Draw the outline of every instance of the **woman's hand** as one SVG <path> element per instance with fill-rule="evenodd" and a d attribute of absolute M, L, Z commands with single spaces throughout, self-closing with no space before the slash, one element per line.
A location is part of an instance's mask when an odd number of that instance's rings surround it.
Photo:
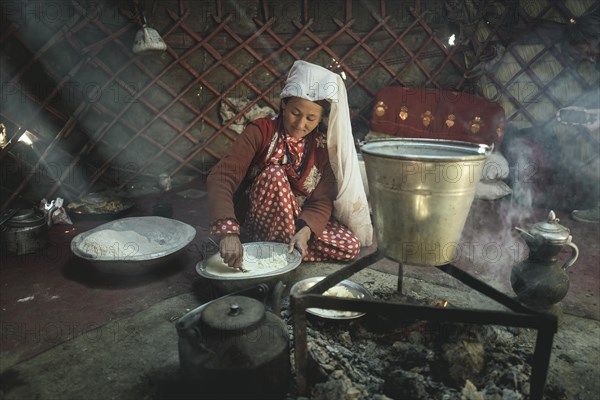
<path fill-rule="evenodd" d="M 298 249 L 303 257 L 307 254 L 308 250 L 308 242 L 311 236 L 311 229 L 307 226 L 302 227 L 291 239 L 289 244 L 288 251 L 290 253 L 293 251 L 294 247 Z"/>
<path fill-rule="evenodd" d="M 237 269 L 241 269 L 243 262 L 243 247 L 239 238 L 239 235 L 235 234 L 227 234 L 221 238 L 219 245 L 220 249 L 220 254 L 224 261 L 229 267 Z"/>

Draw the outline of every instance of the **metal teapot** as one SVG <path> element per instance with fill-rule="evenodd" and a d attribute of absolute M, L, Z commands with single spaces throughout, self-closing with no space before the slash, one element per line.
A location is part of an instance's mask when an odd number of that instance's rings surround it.
<path fill-rule="evenodd" d="M 576 262 L 579 254 L 578 248 L 572 241 L 569 229 L 559 224 L 559 220 L 551 210 L 546 221 L 536 223 L 527 231 L 520 228 L 515 228 L 522 236 L 529 248 L 529 255 L 527 259 L 516 264 L 511 271 L 511 285 L 519 301 L 525 305 L 538 310 L 546 310 L 562 300 L 567 294 L 569 287 L 569 278 L 566 270 Z M 565 245 L 571 248 L 571 255 L 561 266 L 558 262 L 558 256 Z"/>
<path fill-rule="evenodd" d="M 201 390 L 197 394 L 208 398 L 281 398 L 288 392 L 291 372 L 289 346 L 289 336 L 287 326 L 279 316 L 268 310 L 264 303 L 250 296 L 266 298 L 270 289 L 264 284 L 219 298 L 201 306 L 180 318 L 176 325 L 179 337 L 179 354 L 181 371 L 187 382 Z M 280 299 L 284 286 L 280 281 L 274 288 L 271 295 L 272 309 L 278 312 L 280 308 Z"/>

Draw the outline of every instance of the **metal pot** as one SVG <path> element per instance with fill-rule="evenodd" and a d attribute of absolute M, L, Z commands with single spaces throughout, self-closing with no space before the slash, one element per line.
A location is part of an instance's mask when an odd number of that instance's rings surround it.
<path fill-rule="evenodd" d="M 23 209 L 12 210 L 7 220 L 1 223 L 0 230 L 0 234 L 2 250 L 8 253 L 20 255 L 36 252 L 46 247 L 48 240 L 48 226 L 45 214 L 42 210 L 35 208 Z"/>
<path fill-rule="evenodd" d="M 248 296 L 269 293 L 266 284 L 244 290 L 245 296 L 241 292 L 216 299 L 193 310 L 181 318 L 176 325 L 179 338 L 179 354 L 181 370 L 185 380 L 201 389 L 201 396 L 207 398 L 282 398 L 288 390 L 290 381 L 289 336 L 286 324 L 275 313 L 268 310 L 263 302 Z M 271 298 L 276 305 L 271 308 L 278 312 L 280 307 L 279 301 L 284 285 L 280 283 L 274 287 Z"/>
<path fill-rule="evenodd" d="M 444 265 L 455 260 L 459 242 L 475 193 L 475 188 L 481 177 L 485 161 L 491 150 L 489 146 L 457 141 L 429 139 L 387 139 L 366 143 L 361 149 L 365 162 L 375 229 L 379 250 L 387 257 L 406 264 L 426 266 Z"/>

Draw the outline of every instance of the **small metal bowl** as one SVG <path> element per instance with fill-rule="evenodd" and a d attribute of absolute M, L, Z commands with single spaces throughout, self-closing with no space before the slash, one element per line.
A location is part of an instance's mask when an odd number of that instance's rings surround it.
<path fill-rule="evenodd" d="M 345 320 L 358 318 L 364 316 L 366 313 L 352 311 L 332 310 L 316 308 L 309 308 L 305 310 L 311 314 L 321 318 L 339 320 Z M 352 294 L 354 299 L 371 300 L 372 296 L 368 290 L 363 286 L 355 282 L 348 280 L 344 280 L 333 286 L 342 286 Z M 290 288 L 290 295 L 299 294 L 309 289 L 324 278 L 324 276 L 317 276 L 315 277 L 307 278 L 297 282 Z"/>
<path fill-rule="evenodd" d="M 196 270 L 200 276 L 210 281 L 214 289 L 221 295 L 239 291 L 263 283 L 269 284 L 278 281 L 287 282 L 295 269 L 300 265 L 302 256 L 295 248 L 292 253 L 288 253 L 288 244 L 273 242 L 254 242 L 243 244 L 244 252 L 244 263 L 242 267 L 249 269 L 269 261 L 278 262 L 284 255 L 288 263 L 277 269 L 262 273 L 254 271 L 249 273 L 235 270 L 225 265 L 218 252 L 197 263 Z"/>
<path fill-rule="evenodd" d="M 101 225 L 93 229 L 80 233 L 71 240 L 71 250 L 78 257 L 91 263 L 99 272 L 122 275 L 134 275 L 146 273 L 161 267 L 177 256 L 194 238 L 196 234 L 196 229 L 190 225 L 177 220 L 153 216 L 118 219 Z M 147 252 L 142 251 L 142 246 L 134 240 L 122 240 L 118 236 L 118 232 L 131 232 L 146 239 L 150 243 L 158 244 L 155 250 Z M 94 240 L 92 235 L 102 231 L 115 231 L 114 237 L 102 241 Z"/>

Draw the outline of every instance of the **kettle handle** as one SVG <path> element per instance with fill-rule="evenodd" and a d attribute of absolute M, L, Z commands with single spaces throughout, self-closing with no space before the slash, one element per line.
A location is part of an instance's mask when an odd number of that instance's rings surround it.
<path fill-rule="evenodd" d="M 274 286 L 271 293 L 270 298 L 267 298 L 268 302 L 267 306 L 271 309 L 272 312 L 278 315 L 281 310 L 281 305 L 283 292 L 286 286 L 282 281 L 278 281 Z"/>
<path fill-rule="evenodd" d="M 562 267 L 562 269 L 566 271 L 566 270 L 574 264 L 578 258 L 579 252 L 578 246 L 571 242 L 565 243 L 565 245 L 568 246 L 572 248 L 572 252 L 570 257 L 565 263 Z"/>

